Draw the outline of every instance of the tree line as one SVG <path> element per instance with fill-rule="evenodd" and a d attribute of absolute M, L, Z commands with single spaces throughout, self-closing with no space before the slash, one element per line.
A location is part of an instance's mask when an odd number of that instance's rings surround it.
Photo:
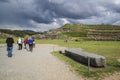
<path fill-rule="evenodd" d="M 13 35 L 17 37 L 21 36 L 19 37 L 25 37 L 27 35 L 34 35 L 39 33 L 34 31 L 28 30 L 14 30 L 4 29 L 0 29 L 0 32 Z"/>

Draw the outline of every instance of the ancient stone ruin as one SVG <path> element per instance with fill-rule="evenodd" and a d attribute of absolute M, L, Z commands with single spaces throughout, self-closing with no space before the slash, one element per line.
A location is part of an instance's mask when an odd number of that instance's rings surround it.
<path fill-rule="evenodd" d="M 65 50 L 65 55 L 66 55 L 73 59 L 78 61 L 79 62 L 87 65 L 90 64 L 90 66 L 97 67 L 105 67 L 106 65 L 106 58 L 103 56 L 91 53 L 85 52 L 79 49 L 73 48 L 69 48 Z M 89 62 L 89 63 L 88 64 L 88 62 Z"/>

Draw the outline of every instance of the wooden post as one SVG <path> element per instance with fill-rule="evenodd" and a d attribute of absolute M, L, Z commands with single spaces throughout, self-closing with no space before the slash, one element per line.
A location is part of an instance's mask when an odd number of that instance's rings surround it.
<path fill-rule="evenodd" d="M 88 57 L 88 69 L 90 72 L 90 57 Z"/>
<path fill-rule="evenodd" d="M 54 50 L 54 45 L 53 47 L 53 52 Z"/>

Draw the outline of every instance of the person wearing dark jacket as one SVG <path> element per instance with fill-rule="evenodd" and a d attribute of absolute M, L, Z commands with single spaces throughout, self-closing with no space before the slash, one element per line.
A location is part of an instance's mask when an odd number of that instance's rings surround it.
<path fill-rule="evenodd" d="M 12 37 L 13 36 L 9 36 L 6 40 L 7 45 L 8 57 L 12 57 L 12 52 L 14 40 Z"/>

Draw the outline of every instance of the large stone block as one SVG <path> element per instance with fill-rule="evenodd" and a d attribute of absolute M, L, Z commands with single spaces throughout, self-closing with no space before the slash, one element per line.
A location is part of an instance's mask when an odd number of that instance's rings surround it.
<path fill-rule="evenodd" d="M 85 52 L 80 49 L 76 48 L 70 48 L 65 50 L 65 55 L 66 55 L 78 61 L 87 65 L 88 63 L 88 58 L 90 62 L 90 66 L 97 67 L 105 67 L 106 63 L 106 60 L 104 56 L 99 55 L 91 53 Z"/>

